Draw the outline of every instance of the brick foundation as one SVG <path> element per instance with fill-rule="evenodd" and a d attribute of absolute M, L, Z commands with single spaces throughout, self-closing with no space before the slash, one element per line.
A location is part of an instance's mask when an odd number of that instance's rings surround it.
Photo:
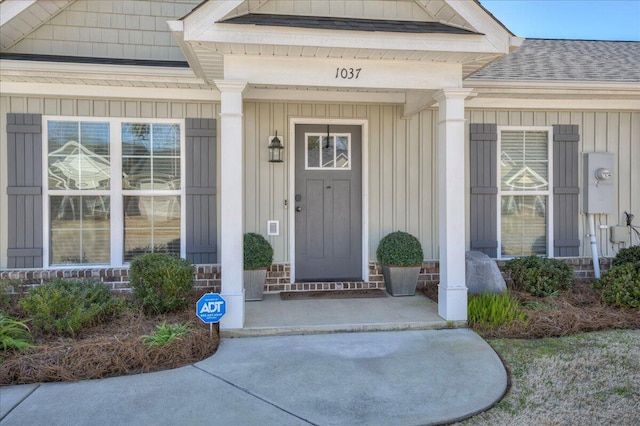
<path fill-rule="evenodd" d="M 41 285 L 55 278 L 94 279 L 105 283 L 115 292 L 131 292 L 127 267 L 121 268 L 108 268 L 33 270 L 6 270 L 0 271 L 0 282 L 18 281 L 20 286 L 29 287 Z M 290 283 L 290 264 L 274 264 L 268 269 L 265 287 L 265 293 L 275 293 L 283 291 L 342 290 L 365 289 L 384 289 L 384 282 L 381 266 L 375 262 L 369 262 L 369 282 L 318 282 Z M 194 289 L 206 292 L 221 292 L 221 274 L 219 265 L 196 265 Z M 425 261 L 422 266 L 418 280 L 418 289 L 439 284 L 439 261 Z M 573 267 L 575 279 L 594 279 L 593 263 L 591 258 L 560 258 Z M 612 258 L 600 258 L 600 266 L 602 271 L 608 270 L 611 265 Z M 506 280 L 510 279 L 504 271 L 505 260 L 498 260 L 497 264 Z"/>

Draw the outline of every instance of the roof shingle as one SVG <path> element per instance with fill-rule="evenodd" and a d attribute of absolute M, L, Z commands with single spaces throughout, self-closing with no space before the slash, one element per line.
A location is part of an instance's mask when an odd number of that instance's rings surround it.
<path fill-rule="evenodd" d="M 470 76 L 467 80 L 506 80 L 563 81 L 633 82 L 640 82 L 640 42 L 569 40 L 526 39 L 520 48 Z"/>

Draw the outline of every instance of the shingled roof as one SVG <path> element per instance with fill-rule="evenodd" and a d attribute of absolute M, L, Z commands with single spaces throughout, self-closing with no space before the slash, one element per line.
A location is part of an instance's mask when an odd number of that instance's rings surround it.
<path fill-rule="evenodd" d="M 567 40 L 527 39 L 516 51 L 482 69 L 471 76 L 466 80 L 502 80 L 569 81 L 628 82 L 640 82 L 640 42 Z"/>
<path fill-rule="evenodd" d="M 332 17 L 278 15 L 270 14 L 248 14 L 220 21 L 223 23 L 257 25 L 262 26 L 271 26 L 350 31 L 370 31 L 416 33 L 437 33 L 460 34 L 478 34 L 471 31 L 437 22 L 385 20 L 363 19 Z"/>

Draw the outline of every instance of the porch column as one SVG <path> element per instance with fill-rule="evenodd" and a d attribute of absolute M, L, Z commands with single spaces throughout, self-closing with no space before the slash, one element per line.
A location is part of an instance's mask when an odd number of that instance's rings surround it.
<path fill-rule="evenodd" d="M 226 313 L 220 323 L 220 329 L 232 329 L 243 328 L 244 324 L 243 248 L 243 220 L 244 216 L 243 205 L 243 99 L 242 94 L 246 86 L 246 82 L 230 81 L 216 81 L 215 83 L 221 94 L 221 100 L 220 127 L 221 131 L 220 156 L 220 186 L 219 184 L 221 227 L 220 232 L 221 246 L 221 295 L 226 301 Z"/>
<path fill-rule="evenodd" d="M 435 96 L 439 104 L 439 247 L 440 281 L 438 294 L 438 314 L 447 321 L 467 321 L 467 289 L 465 283 L 465 199 L 464 118 L 464 100 L 473 90 L 453 88 L 438 91 Z"/>

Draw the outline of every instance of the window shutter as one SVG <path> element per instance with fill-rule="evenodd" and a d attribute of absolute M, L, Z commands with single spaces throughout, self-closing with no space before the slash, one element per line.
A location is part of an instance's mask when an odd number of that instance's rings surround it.
<path fill-rule="evenodd" d="M 7 188 L 8 200 L 8 231 L 7 264 L 8 268 L 41 268 L 43 264 L 43 220 L 42 197 L 42 116 L 38 114 L 7 114 L 7 160 L 8 184 Z"/>
<path fill-rule="evenodd" d="M 491 257 L 496 258 L 498 245 L 497 236 L 497 133 L 497 124 L 470 124 L 470 171 L 471 185 L 470 208 L 470 239 L 471 249 L 483 252 Z"/>
<path fill-rule="evenodd" d="M 186 151 L 186 255 L 188 260 L 197 264 L 217 263 L 217 223 L 216 200 L 216 123 L 215 119 L 199 119 L 187 118 L 185 127 Z"/>
<path fill-rule="evenodd" d="M 554 215 L 553 219 L 554 237 L 554 256 L 560 257 L 569 256 L 578 256 L 580 243 L 579 236 L 579 209 L 578 205 L 579 185 L 578 163 L 579 159 L 579 125 L 553 125 L 553 179 Z"/>

